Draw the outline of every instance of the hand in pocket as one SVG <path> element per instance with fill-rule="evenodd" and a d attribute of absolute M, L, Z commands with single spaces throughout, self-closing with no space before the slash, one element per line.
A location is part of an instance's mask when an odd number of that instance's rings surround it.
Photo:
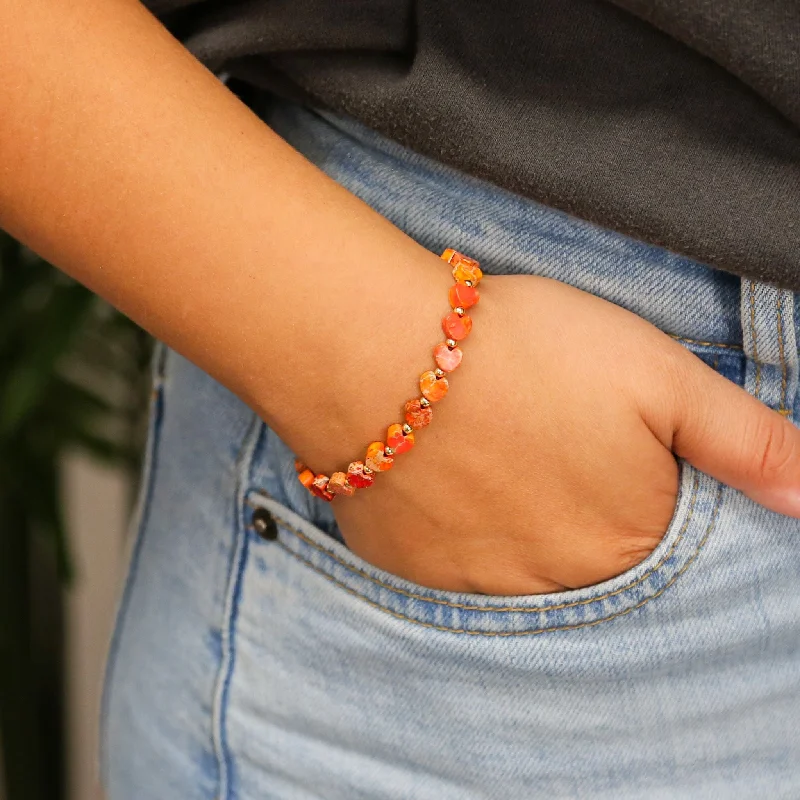
<path fill-rule="evenodd" d="M 673 453 L 778 512 L 800 516 L 800 434 L 791 423 L 718 374 L 653 325 L 618 306 L 554 280 L 528 276 L 488 276 L 472 333 L 465 343 L 465 361 L 453 375 L 447 398 L 434 406 L 434 423 L 418 433 L 415 449 L 398 458 L 392 470 L 354 498 L 334 503 L 335 516 L 349 547 L 370 563 L 421 585 L 446 590 L 502 595 L 534 594 L 592 585 L 619 574 L 643 560 L 661 540 L 675 511 L 678 469 Z"/>

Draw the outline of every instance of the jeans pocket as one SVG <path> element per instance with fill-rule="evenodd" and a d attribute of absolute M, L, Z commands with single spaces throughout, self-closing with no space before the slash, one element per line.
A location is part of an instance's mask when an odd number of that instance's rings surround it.
<path fill-rule="evenodd" d="M 430 589 L 378 569 L 357 556 L 336 540 L 262 490 L 255 488 L 248 493 L 247 502 L 252 509 L 266 509 L 276 521 L 277 544 L 305 569 L 316 573 L 341 592 L 406 622 L 453 633 L 498 636 L 517 636 L 578 629 L 620 617 L 654 600 L 674 584 L 693 563 L 713 530 L 722 497 L 722 484 L 681 460 L 678 496 L 674 512 L 664 537 L 650 555 L 637 565 L 612 579 L 589 587 L 557 593 L 519 596 L 476 595 Z"/>

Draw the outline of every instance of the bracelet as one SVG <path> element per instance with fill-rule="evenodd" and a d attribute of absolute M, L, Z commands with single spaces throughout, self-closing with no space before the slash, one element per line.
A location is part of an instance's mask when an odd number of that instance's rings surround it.
<path fill-rule="evenodd" d="M 366 488 L 372 485 L 376 474 L 389 470 L 393 465 L 395 456 L 406 452 L 414 446 L 414 432 L 428 425 L 432 419 L 432 403 L 440 401 L 447 393 L 449 385 L 446 374 L 455 370 L 461 362 L 463 354 L 457 343 L 466 338 L 472 327 L 472 319 L 465 311 L 479 302 L 479 293 L 476 287 L 483 275 L 478 262 L 448 247 L 440 257 L 451 265 L 455 282 L 448 292 L 451 311 L 442 318 L 442 327 L 447 339 L 434 347 L 433 352 L 436 368 L 422 373 L 419 380 L 421 395 L 406 402 L 404 408 L 404 424 L 394 423 L 387 430 L 386 442 L 376 441 L 369 444 L 364 459 L 351 462 L 345 472 L 335 472 L 330 476 L 315 472 L 298 459 L 294 463 L 300 481 L 314 496 L 329 502 L 338 496 L 353 496 L 357 489 Z"/>

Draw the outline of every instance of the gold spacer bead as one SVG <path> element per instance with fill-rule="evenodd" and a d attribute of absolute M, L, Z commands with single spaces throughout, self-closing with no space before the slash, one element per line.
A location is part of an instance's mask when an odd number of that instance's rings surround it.
<path fill-rule="evenodd" d="M 437 378 L 441 378 L 445 376 L 446 375 L 445 371 L 440 368 L 435 368 L 434 372 Z"/>
<path fill-rule="evenodd" d="M 465 286 L 470 287 L 474 286 L 473 285 L 473 282 L 470 280 L 465 280 L 464 282 Z"/>
<path fill-rule="evenodd" d="M 406 435 L 412 434 L 414 429 L 407 423 L 404 423 L 402 427 L 403 433 Z"/>
<path fill-rule="evenodd" d="M 373 470 L 372 469 L 365 465 L 363 468 L 363 472 L 366 474 L 372 474 L 373 472 Z"/>
<path fill-rule="evenodd" d="M 430 406 L 430 402 L 427 398 L 423 397 L 421 397 L 419 401 L 421 407 L 426 407 Z"/>
<path fill-rule="evenodd" d="M 459 316 L 464 316 L 466 312 L 464 308 L 462 307 L 457 307 L 453 309 L 455 313 Z"/>
<path fill-rule="evenodd" d="M 384 450 L 384 454 L 387 456 L 393 456 L 395 453 L 394 449 L 388 446 L 386 446 Z"/>
<path fill-rule="evenodd" d="M 448 338 L 445 343 L 450 350 L 454 349 L 457 345 L 456 341 L 450 338 Z"/>

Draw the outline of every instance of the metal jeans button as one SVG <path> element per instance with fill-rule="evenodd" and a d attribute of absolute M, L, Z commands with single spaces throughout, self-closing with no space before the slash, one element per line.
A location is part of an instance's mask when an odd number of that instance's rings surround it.
<path fill-rule="evenodd" d="M 278 539 L 278 530 L 277 525 L 272 515 L 267 509 L 262 508 L 258 508 L 253 511 L 252 520 L 253 528 L 262 539 L 272 541 Z"/>

